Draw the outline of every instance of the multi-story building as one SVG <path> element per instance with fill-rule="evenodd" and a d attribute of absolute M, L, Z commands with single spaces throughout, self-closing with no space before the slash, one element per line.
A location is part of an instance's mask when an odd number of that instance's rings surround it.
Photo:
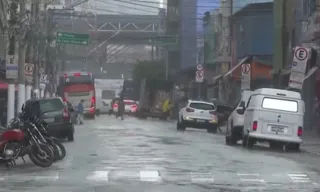
<path fill-rule="evenodd" d="M 233 13 L 237 12 L 238 11 L 247 5 L 253 3 L 260 3 L 269 2 L 273 2 L 273 0 L 233 0 Z"/>

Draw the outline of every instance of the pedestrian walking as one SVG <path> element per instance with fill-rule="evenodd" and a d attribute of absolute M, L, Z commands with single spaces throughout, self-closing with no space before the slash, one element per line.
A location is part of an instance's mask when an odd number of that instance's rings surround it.
<path fill-rule="evenodd" d="M 118 104 L 118 111 L 116 115 L 116 119 L 117 118 L 120 116 L 122 121 L 123 119 L 124 121 L 124 112 L 125 108 L 124 101 L 124 97 L 123 90 L 120 94 L 120 96 Z"/>
<path fill-rule="evenodd" d="M 78 105 L 77 108 L 77 123 L 82 124 L 83 124 L 84 109 L 83 102 L 84 104 L 84 100 L 81 100 Z"/>

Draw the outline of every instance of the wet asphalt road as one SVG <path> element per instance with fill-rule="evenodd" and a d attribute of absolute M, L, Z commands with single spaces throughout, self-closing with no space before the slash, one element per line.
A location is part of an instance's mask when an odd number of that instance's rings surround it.
<path fill-rule="evenodd" d="M 223 135 L 208 134 L 205 130 L 188 129 L 184 132 L 177 132 L 174 123 L 155 120 L 143 120 L 127 117 L 124 121 L 107 116 L 101 116 L 92 121 L 86 121 L 84 125 L 76 126 L 75 143 L 65 143 L 68 153 L 65 159 L 48 168 L 38 168 L 31 163 L 23 164 L 19 161 L 17 166 L 9 169 L 0 168 L 0 192 L 10 191 L 15 192 L 58 192 L 139 192 L 170 192 L 243 191 L 308 191 L 320 191 L 320 175 L 316 169 L 319 165 L 320 157 L 314 156 L 304 153 L 296 153 L 288 154 L 257 148 L 251 151 L 246 150 L 239 146 L 234 147 L 226 146 Z"/>

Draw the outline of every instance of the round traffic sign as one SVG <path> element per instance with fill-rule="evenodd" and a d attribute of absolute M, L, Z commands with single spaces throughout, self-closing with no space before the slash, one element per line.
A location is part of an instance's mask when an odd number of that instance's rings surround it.
<path fill-rule="evenodd" d="M 241 69 L 243 74 L 249 74 L 251 70 L 251 68 L 250 64 L 242 64 Z"/>
<path fill-rule="evenodd" d="M 40 68 L 39 71 L 40 74 L 44 73 L 44 68 Z"/>
<path fill-rule="evenodd" d="M 305 60 L 306 58 L 307 60 L 308 54 L 308 53 L 307 49 L 303 48 L 304 47 L 300 47 L 295 50 L 295 54 L 294 54 L 296 59 L 297 59 L 301 61 Z"/>
<path fill-rule="evenodd" d="M 203 71 L 196 71 L 196 74 L 197 78 L 203 78 Z"/>
<path fill-rule="evenodd" d="M 29 64 L 26 64 L 25 67 L 25 72 L 28 73 L 33 73 L 33 65 Z"/>
<path fill-rule="evenodd" d="M 200 64 L 197 65 L 197 70 L 200 71 L 204 70 L 203 69 L 203 66 Z"/>

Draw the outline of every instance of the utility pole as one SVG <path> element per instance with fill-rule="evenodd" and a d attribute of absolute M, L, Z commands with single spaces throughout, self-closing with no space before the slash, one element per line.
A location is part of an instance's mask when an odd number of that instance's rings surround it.
<path fill-rule="evenodd" d="M 10 58 L 16 58 L 16 29 L 18 22 L 18 12 L 17 14 L 18 8 L 18 0 L 12 0 L 9 7 L 10 18 L 9 23 L 9 29 L 7 32 L 9 40 L 8 53 L 7 59 Z M 9 79 L 8 82 L 8 93 L 7 98 L 8 103 L 7 110 L 7 124 L 13 118 L 15 114 L 14 110 L 15 102 L 15 80 Z M 16 62 L 16 59 L 14 59 L 14 62 Z M 6 61 L 7 63 L 10 61 Z"/>
<path fill-rule="evenodd" d="M 34 66 L 33 79 L 33 89 L 38 89 L 38 85 L 39 85 L 38 81 L 39 69 L 38 50 L 39 42 L 38 44 L 40 34 L 39 33 L 40 26 L 39 25 L 39 0 L 35 0 L 32 5 L 31 20 L 31 33 L 32 31 L 31 38 L 31 43 L 30 47 L 31 49 L 30 54 L 30 58 L 31 62 Z M 26 100 L 30 99 L 31 97 L 32 86 L 27 86 L 26 89 Z"/>
<path fill-rule="evenodd" d="M 284 13 L 285 7 L 285 0 L 277 0 L 273 2 L 273 11 L 274 17 L 273 15 L 274 21 L 274 46 L 273 51 L 274 49 L 273 65 L 274 75 L 273 80 L 274 78 L 274 83 L 279 89 L 281 85 L 281 73 L 283 65 L 284 59 L 284 43 L 283 38 L 285 27 L 284 19 L 285 11 Z"/>
<path fill-rule="evenodd" d="M 23 23 L 26 17 L 26 7 L 25 1 L 20 1 L 19 5 L 20 7 L 19 16 L 20 26 L 19 35 L 19 39 L 18 66 L 18 100 L 17 111 L 20 112 L 21 112 L 21 108 L 22 106 L 25 102 L 25 76 L 25 54 L 26 50 L 25 31 L 27 29 L 24 29 L 25 25 L 25 23 Z"/>

